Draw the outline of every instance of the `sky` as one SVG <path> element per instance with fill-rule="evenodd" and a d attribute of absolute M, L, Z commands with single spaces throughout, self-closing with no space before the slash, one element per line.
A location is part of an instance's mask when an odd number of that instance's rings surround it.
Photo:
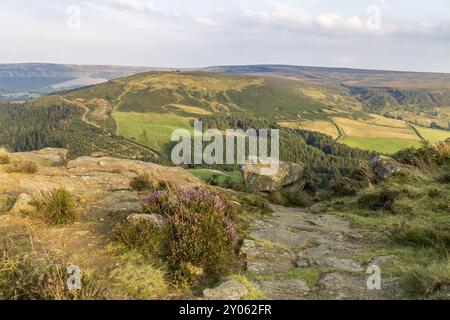
<path fill-rule="evenodd" d="M 197 0 L 0 0 L 0 63 L 46 62 L 51 63 L 128 65 L 158 67 L 201 67 L 222 65 L 269 64 L 285 64 L 309 66 L 346 67 L 391 70 L 450 72 L 450 0 L 229 0 L 225 1 Z"/>

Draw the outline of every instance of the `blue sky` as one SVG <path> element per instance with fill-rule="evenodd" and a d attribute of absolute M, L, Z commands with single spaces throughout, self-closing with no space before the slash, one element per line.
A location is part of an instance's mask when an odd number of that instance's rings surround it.
<path fill-rule="evenodd" d="M 240 0 L 219 1 L 197 0 L 152 0 L 2 0 L 0 4 L 0 63 L 35 62 L 90 64 L 106 64 L 181 67 L 196 67 L 216 65 L 272 63 L 302 65 L 333 66 L 362 68 L 450 72 L 450 0 L 303 0 Z"/>

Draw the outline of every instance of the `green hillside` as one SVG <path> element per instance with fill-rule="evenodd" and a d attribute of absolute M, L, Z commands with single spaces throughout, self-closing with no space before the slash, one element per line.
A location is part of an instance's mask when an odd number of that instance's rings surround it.
<path fill-rule="evenodd" d="M 107 136 L 122 138 L 126 141 L 159 153 L 164 157 L 168 156 L 171 132 L 177 128 L 191 129 L 192 120 L 207 116 L 229 116 L 253 119 L 265 119 L 276 122 L 285 128 L 315 131 L 329 135 L 339 142 L 355 148 L 390 154 L 407 147 L 418 146 L 425 140 L 435 142 L 446 139 L 448 131 L 425 129 L 431 127 L 447 128 L 450 118 L 449 93 L 439 85 L 448 80 L 444 75 L 426 76 L 422 83 L 414 82 L 411 74 L 383 72 L 379 73 L 330 69 L 329 78 L 327 82 L 325 69 L 273 69 L 231 69 L 222 70 L 208 69 L 215 72 L 148 72 L 110 81 L 106 83 L 43 97 L 31 103 L 38 106 L 61 105 L 71 106 L 79 110 L 83 122 L 101 131 Z M 411 81 L 411 88 L 401 88 L 402 81 Z M 393 88 L 383 88 L 380 84 L 390 84 Z M 380 83 L 378 87 L 373 84 L 378 77 Z M 422 88 L 433 85 L 440 89 Z M 413 123 L 422 127 L 412 127 Z"/>

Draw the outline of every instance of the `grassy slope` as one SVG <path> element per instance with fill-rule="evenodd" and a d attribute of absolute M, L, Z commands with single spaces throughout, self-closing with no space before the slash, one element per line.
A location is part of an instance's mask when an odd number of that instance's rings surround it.
<path fill-rule="evenodd" d="M 189 170 L 193 175 L 203 180 L 207 181 L 216 174 L 219 178 L 219 183 L 224 183 L 227 178 L 231 178 L 231 182 L 236 183 L 242 183 L 243 179 L 242 175 L 240 171 L 235 171 L 229 172 L 216 170 L 202 169 L 193 169 Z"/>
<path fill-rule="evenodd" d="M 395 175 L 373 188 L 362 190 L 356 198 L 348 197 L 335 200 L 328 206 L 328 210 L 351 221 L 351 225 L 361 230 L 366 236 L 384 239 L 384 244 L 361 254 L 359 259 L 363 263 L 367 263 L 377 256 L 396 256 L 393 260 L 382 266 L 382 274 L 386 277 L 400 277 L 404 289 L 411 298 L 422 298 L 433 291 L 439 289 L 438 283 L 446 278 L 450 280 L 449 248 L 450 226 L 450 184 L 437 183 L 433 174 L 425 173 L 414 170 L 408 173 Z M 370 209 L 364 206 L 367 202 L 358 202 L 358 197 L 365 194 L 374 197 L 385 190 L 400 190 L 401 194 L 395 199 L 392 209 Z M 386 203 L 385 199 L 379 198 L 378 203 L 382 208 Z M 433 275 L 431 268 L 437 270 Z"/>
<path fill-rule="evenodd" d="M 173 115 L 153 113 L 120 112 L 114 112 L 114 118 L 118 125 L 118 133 L 139 143 L 150 147 L 160 152 L 163 152 L 165 144 L 170 141 L 172 132 L 177 129 L 186 129 L 192 132 L 193 130 L 191 123 L 191 119 Z"/>
<path fill-rule="evenodd" d="M 450 138 L 450 131 L 439 130 L 417 126 L 415 126 L 416 129 L 422 137 L 432 143 L 441 142 L 439 141 L 444 141 L 449 138 Z"/>

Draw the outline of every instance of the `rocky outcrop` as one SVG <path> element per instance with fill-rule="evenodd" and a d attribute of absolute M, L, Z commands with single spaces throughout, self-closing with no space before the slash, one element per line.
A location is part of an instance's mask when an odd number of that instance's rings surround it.
<path fill-rule="evenodd" d="M 217 287 L 212 289 L 207 289 L 203 291 L 204 298 L 208 300 L 240 300 L 248 294 L 248 289 L 244 285 L 237 281 L 233 280 L 230 280 L 223 283 Z"/>
<path fill-rule="evenodd" d="M 247 189 L 254 192 L 267 191 L 278 191 L 284 187 L 297 182 L 302 178 L 304 170 L 304 165 L 300 164 L 283 162 L 279 162 L 279 167 L 277 172 L 272 175 L 268 175 L 264 174 L 264 169 L 270 168 L 270 160 L 258 159 L 255 164 L 251 163 L 244 164 L 242 167 L 242 172 Z"/>
<path fill-rule="evenodd" d="M 388 177 L 394 173 L 399 172 L 406 169 L 411 167 L 402 164 L 395 160 L 389 157 L 388 157 L 380 155 L 373 158 L 370 162 L 370 164 L 379 178 L 383 180 L 387 179 Z"/>
<path fill-rule="evenodd" d="M 15 203 L 11 209 L 10 210 L 11 213 L 16 213 L 33 212 L 35 209 L 33 205 L 32 206 L 33 198 L 27 194 L 23 193 L 17 197 L 17 198 Z"/>
<path fill-rule="evenodd" d="M 32 161 L 40 165 L 45 166 L 61 166 L 67 162 L 67 158 L 68 152 L 66 149 L 52 148 L 46 148 L 41 150 L 32 152 L 14 153 L 14 157 L 27 161 Z"/>
<path fill-rule="evenodd" d="M 128 214 L 140 212 L 141 208 L 139 196 L 136 191 L 131 190 L 130 181 L 139 174 L 147 174 L 156 182 L 166 181 L 189 188 L 205 184 L 201 180 L 193 176 L 187 171 L 181 168 L 164 167 L 156 164 L 130 160 L 125 160 L 107 157 L 96 158 L 88 157 L 83 157 L 66 162 L 67 150 L 47 148 L 39 151 L 9 154 L 9 158 L 13 161 L 34 161 L 38 166 L 37 172 L 32 174 L 8 172 L 7 165 L 0 165 L 0 194 L 3 198 L 18 197 L 16 204 L 12 207 L 12 211 L 17 212 L 31 209 L 30 205 L 40 193 L 52 191 L 60 188 L 64 188 L 75 196 L 87 210 L 101 210 L 109 212 L 116 212 Z M 11 204 L 5 200 L 5 204 L 0 206 L 10 208 Z"/>

